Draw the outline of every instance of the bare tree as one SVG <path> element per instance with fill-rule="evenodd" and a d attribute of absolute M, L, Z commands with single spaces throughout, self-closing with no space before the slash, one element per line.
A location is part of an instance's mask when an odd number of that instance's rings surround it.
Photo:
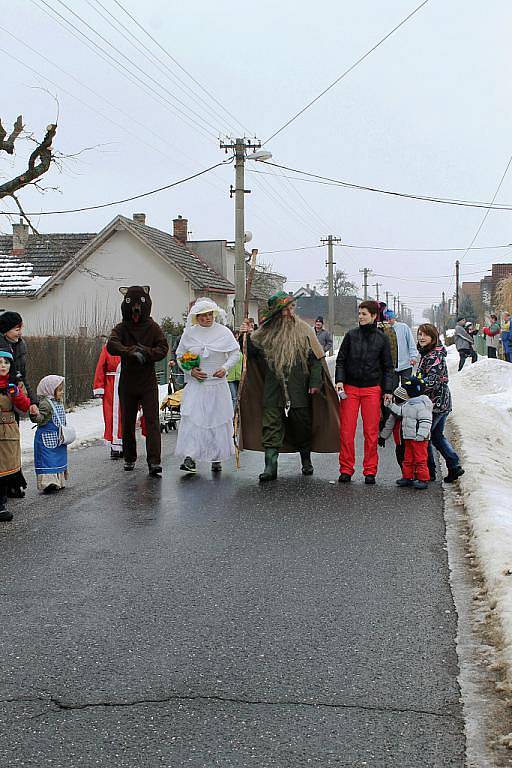
<path fill-rule="evenodd" d="M 350 296 L 357 295 L 357 286 L 348 279 L 347 273 L 342 270 L 336 270 L 334 273 L 334 296 Z M 319 286 L 321 290 L 328 291 L 329 288 L 328 279 L 325 279 L 319 282 Z"/>
<path fill-rule="evenodd" d="M 15 202 L 21 215 L 34 231 L 33 227 L 22 207 L 17 195 L 19 191 L 30 185 L 37 185 L 38 180 L 47 172 L 55 158 L 52 145 L 57 129 L 57 124 L 53 123 L 47 126 L 44 138 L 39 141 L 30 136 L 23 136 L 24 130 L 23 118 L 20 114 L 16 120 L 9 136 L 0 119 L 0 151 L 14 157 L 16 148 L 16 142 L 21 139 L 30 138 L 37 145 L 28 158 L 25 170 L 0 184 L 0 199 L 11 197 Z"/>

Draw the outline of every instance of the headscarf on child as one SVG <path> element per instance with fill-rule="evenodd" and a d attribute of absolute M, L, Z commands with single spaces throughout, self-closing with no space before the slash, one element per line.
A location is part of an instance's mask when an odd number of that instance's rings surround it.
<path fill-rule="evenodd" d="M 55 390 L 65 381 L 64 377 L 57 375 L 48 375 L 42 379 L 39 383 L 37 387 L 37 395 L 40 397 L 45 397 L 54 398 Z"/>

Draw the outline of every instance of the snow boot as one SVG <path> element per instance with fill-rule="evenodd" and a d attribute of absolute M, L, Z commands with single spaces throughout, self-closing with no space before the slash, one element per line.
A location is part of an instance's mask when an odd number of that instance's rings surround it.
<path fill-rule="evenodd" d="M 375 475 L 370 474 L 365 476 L 365 484 L 370 485 L 374 485 L 376 484 L 376 480 Z"/>
<path fill-rule="evenodd" d="M 400 487 L 410 487 L 414 485 L 414 481 L 411 479 L 403 478 L 399 478 L 401 479 L 396 480 L 396 484 Z"/>
<path fill-rule="evenodd" d="M 0 522 L 8 522 L 12 521 L 13 517 L 13 513 L 4 508 L 0 512 Z"/>
<path fill-rule="evenodd" d="M 419 490 L 424 490 L 428 488 L 428 484 L 426 481 L 416 480 L 414 482 L 414 487 Z"/>
<path fill-rule="evenodd" d="M 152 477 L 160 477 L 162 472 L 162 468 L 161 465 L 157 464 L 150 464 L 148 465 L 149 471 L 149 475 Z"/>
<path fill-rule="evenodd" d="M 194 460 L 190 457 L 186 455 L 183 462 L 178 469 L 192 474 L 196 474 L 196 464 Z"/>
<path fill-rule="evenodd" d="M 212 461 L 211 466 L 211 471 L 214 473 L 218 473 L 222 472 L 222 463 L 219 461 Z"/>
<path fill-rule="evenodd" d="M 300 451 L 301 460 L 302 468 L 302 474 L 308 476 L 314 474 L 314 469 L 311 460 L 311 451 Z"/>
<path fill-rule="evenodd" d="M 118 451 L 111 448 L 110 452 L 110 456 L 111 460 L 118 460 L 123 458 L 123 453 L 122 451 Z"/>
<path fill-rule="evenodd" d="M 347 483 L 351 482 L 351 475 L 350 475 L 346 473 L 340 473 L 338 480 L 338 482 L 343 483 Z"/>
<path fill-rule="evenodd" d="M 124 465 L 124 470 L 127 471 L 133 471 L 135 467 L 135 462 L 130 462 L 125 460 Z"/>
<path fill-rule="evenodd" d="M 259 482 L 265 482 L 275 480 L 277 477 L 278 459 L 279 451 L 274 448 L 265 448 L 265 467 L 263 472 L 259 476 Z"/>
<path fill-rule="evenodd" d="M 458 478 L 464 474 L 464 470 L 460 465 L 455 467 L 448 469 L 448 475 L 444 479 L 444 483 L 451 483 L 455 482 Z"/>

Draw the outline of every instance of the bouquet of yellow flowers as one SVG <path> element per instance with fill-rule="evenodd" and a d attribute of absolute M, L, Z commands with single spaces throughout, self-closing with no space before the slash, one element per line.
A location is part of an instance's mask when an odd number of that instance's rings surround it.
<path fill-rule="evenodd" d="M 180 365 L 182 369 L 186 371 L 190 371 L 195 368 L 200 368 L 200 356 L 187 351 L 179 358 Z"/>

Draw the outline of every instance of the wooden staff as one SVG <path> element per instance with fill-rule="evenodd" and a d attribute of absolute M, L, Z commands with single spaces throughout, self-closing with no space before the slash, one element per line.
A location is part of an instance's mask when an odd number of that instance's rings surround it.
<path fill-rule="evenodd" d="M 242 371 L 238 389 L 234 415 L 234 432 L 235 458 L 236 468 L 240 469 L 240 454 L 239 439 L 240 413 L 241 393 L 245 382 L 247 367 L 247 334 L 245 332 L 242 343 Z M 244 313 L 243 311 L 244 320 L 248 318 L 250 297 L 256 268 L 256 260 L 259 249 L 252 249 L 251 256 L 249 273 L 246 282 L 244 305 Z"/>

